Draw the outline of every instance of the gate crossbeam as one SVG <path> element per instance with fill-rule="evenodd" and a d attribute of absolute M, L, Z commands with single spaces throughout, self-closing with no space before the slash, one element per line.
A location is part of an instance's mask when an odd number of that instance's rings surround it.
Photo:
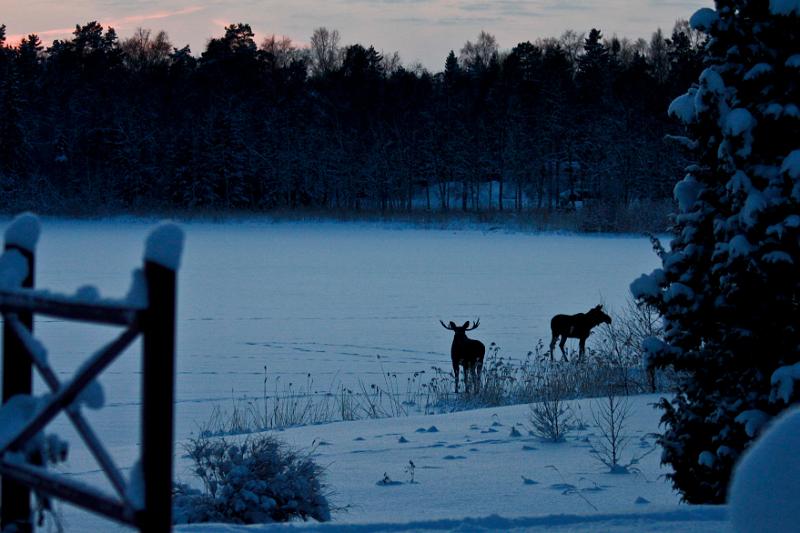
<path fill-rule="evenodd" d="M 126 494 L 126 483 L 117 467 L 76 404 L 72 403 L 66 407 L 65 411 L 86 445 L 104 472 L 119 496 L 129 504 Z M 16 315 L 9 313 L 4 318 L 22 343 L 35 366 L 50 389 L 55 393 L 61 388 L 61 384 L 54 372 L 45 359 L 36 352 L 35 345 L 36 341 L 32 334 L 20 321 Z"/>
<path fill-rule="evenodd" d="M 0 461 L 0 476 L 12 478 L 44 494 L 64 500 L 76 505 L 90 509 L 108 518 L 134 526 L 139 525 L 138 513 L 130 506 L 115 500 L 89 486 L 53 473 L 44 468 L 23 462 L 15 462 L 4 459 Z"/>
<path fill-rule="evenodd" d="M 136 337 L 140 331 L 135 323 L 113 341 L 97 352 L 85 363 L 72 380 L 58 390 L 50 399 L 13 438 L 0 445 L 0 455 L 9 450 L 19 449 L 23 444 L 32 438 L 62 410 L 74 401 L 80 392 L 108 366 Z"/>

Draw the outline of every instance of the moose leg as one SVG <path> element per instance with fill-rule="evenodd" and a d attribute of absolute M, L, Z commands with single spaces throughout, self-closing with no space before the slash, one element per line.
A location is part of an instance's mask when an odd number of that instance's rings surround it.
<path fill-rule="evenodd" d="M 549 352 L 551 361 L 552 362 L 554 358 L 553 357 L 554 348 L 556 344 L 558 337 L 559 336 L 554 333 L 553 333 L 550 344 L 549 348 Z"/>
<path fill-rule="evenodd" d="M 477 377 L 477 366 L 478 365 L 474 364 L 470 366 L 469 374 L 470 372 L 470 379 L 472 383 L 472 388 L 473 394 L 477 394 L 479 385 Z"/>
<path fill-rule="evenodd" d="M 476 393 L 480 393 L 481 381 L 481 377 L 483 362 L 482 360 L 478 360 L 475 365 L 476 371 L 476 378 L 475 385 Z"/>
<path fill-rule="evenodd" d="M 455 387 L 455 393 L 458 394 L 459 378 L 459 365 L 455 363 L 454 362 L 453 367 Z"/>
<path fill-rule="evenodd" d="M 565 349 L 565 345 L 567 340 L 567 336 L 565 334 L 561 339 L 559 346 L 562 353 L 562 356 L 564 361 L 568 361 L 568 358 Z"/>
<path fill-rule="evenodd" d="M 470 387 L 471 377 L 471 367 L 472 366 L 465 364 L 463 369 L 464 394 L 469 395 L 471 391 Z"/>
<path fill-rule="evenodd" d="M 582 362 L 584 355 L 585 351 L 585 347 L 586 337 L 581 337 L 579 343 L 579 355 L 578 360 Z"/>

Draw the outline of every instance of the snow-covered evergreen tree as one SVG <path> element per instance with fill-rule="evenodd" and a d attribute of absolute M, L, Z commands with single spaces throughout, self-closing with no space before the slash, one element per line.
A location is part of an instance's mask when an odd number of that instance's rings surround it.
<path fill-rule="evenodd" d="M 716 0 L 714 9 L 702 8 L 691 17 L 691 26 L 710 34 L 705 50 L 705 68 L 697 84 L 671 104 L 668 112 L 685 123 L 690 135 L 683 143 L 697 151 L 697 163 L 687 169 L 687 176 L 674 187 L 680 210 L 675 218 L 675 236 L 668 251 L 660 250 L 664 266 L 632 282 L 634 296 L 657 306 L 666 320 L 665 340 L 648 339 L 644 347 L 654 368 L 672 366 L 683 375 L 675 398 L 661 401 L 666 429 L 661 439 L 663 461 L 674 469 L 671 479 L 686 501 L 693 503 L 724 503 L 732 467 L 765 423 L 800 397 L 800 296 L 800 52 L 800 0 Z"/>

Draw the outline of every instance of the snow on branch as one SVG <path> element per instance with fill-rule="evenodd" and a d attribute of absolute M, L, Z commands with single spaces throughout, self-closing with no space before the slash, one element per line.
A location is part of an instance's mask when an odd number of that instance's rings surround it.
<path fill-rule="evenodd" d="M 770 0 L 769 5 L 770 12 L 775 15 L 789 16 L 793 14 L 796 15 L 800 15 L 800 0 Z"/>
<path fill-rule="evenodd" d="M 770 417 L 767 413 L 757 409 L 753 409 L 744 411 L 735 417 L 735 421 L 745 426 L 745 431 L 749 437 L 755 437 L 760 431 L 763 426 L 769 421 Z"/>
<path fill-rule="evenodd" d="M 783 366 L 774 371 L 771 377 L 771 381 L 772 391 L 769 399 L 773 402 L 780 398 L 785 403 L 789 403 L 794 392 L 795 381 L 800 380 L 800 362 L 793 365 Z"/>
<path fill-rule="evenodd" d="M 705 7 L 698 10 L 690 17 L 689 24 L 692 29 L 701 31 L 708 32 L 711 28 L 719 19 L 717 12 L 714 9 Z"/>

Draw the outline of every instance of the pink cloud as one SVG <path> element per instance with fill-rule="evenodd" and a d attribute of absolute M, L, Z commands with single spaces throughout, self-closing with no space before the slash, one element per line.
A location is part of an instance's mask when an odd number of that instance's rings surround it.
<path fill-rule="evenodd" d="M 53 38 L 71 35 L 74 31 L 74 27 L 69 28 L 63 28 L 53 29 L 35 32 L 31 32 L 28 34 L 15 34 L 7 35 L 7 44 L 11 46 L 16 46 L 20 44 L 21 40 L 31 34 L 35 34 L 41 38 L 48 37 L 53 37 Z"/>
<path fill-rule="evenodd" d="M 197 6 L 195 5 L 172 11 L 159 11 L 151 13 L 132 15 L 116 19 L 104 21 L 99 21 L 104 28 L 112 27 L 116 29 L 123 29 L 133 24 L 141 23 L 147 21 L 164 19 L 177 16 L 192 14 L 207 9 L 203 6 Z M 35 34 L 42 38 L 49 37 L 55 38 L 62 37 L 68 37 L 72 35 L 75 29 L 74 26 L 70 28 L 60 28 L 37 31 L 30 32 L 26 34 L 13 34 L 7 36 L 7 43 L 12 46 L 18 45 L 22 39 L 27 37 L 30 34 Z"/>
<path fill-rule="evenodd" d="M 155 20 L 167 18 L 175 16 L 185 15 L 194 13 L 207 9 L 203 6 L 188 6 L 188 7 L 173 11 L 160 11 L 153 13 L 127 16 L 122 18 L 117 21 L 110 21 L 106 24 L 115 27 L 124 27 L 125 24 L 142 22 L 150 20 Z"/>

